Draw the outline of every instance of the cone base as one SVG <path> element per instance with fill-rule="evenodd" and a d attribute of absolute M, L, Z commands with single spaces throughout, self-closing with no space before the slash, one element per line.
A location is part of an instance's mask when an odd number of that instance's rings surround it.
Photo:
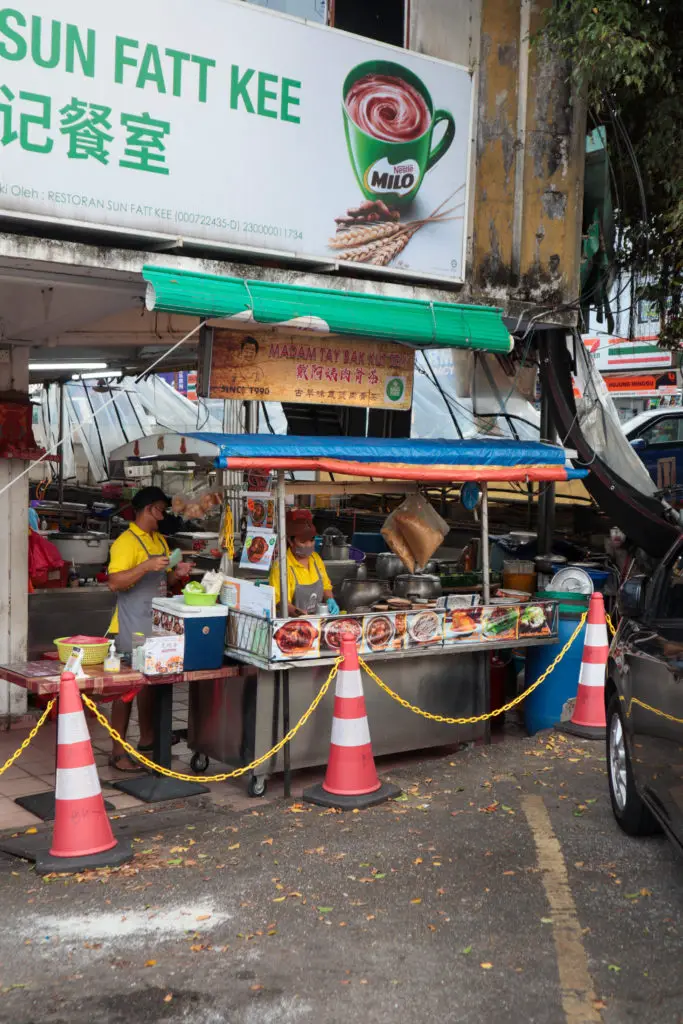
<path fill-rule="evenodd" d="M 91 856 L 81 856 L 70 858 L 50 856 L 51 836 L 46 832 L 10 838 L 0 840 L 0 851 L 21 859 L 35 862 L 37 874 L 46 874 L 54 872 L 65 873 L 72 873 L 100 867 L 117 867 L 131 860 L 133 855 L 130 841 L 122 839 L 110 850 Z"/>
<path fill-rule="evenodd" d="M 122 792 L 133 796 L 146 803 L 160 802 L 170 800 L 182 799 L 211 792 L 207 786 L 197 783 L 190 783 L 156 775 L 148 774 L 128 780 L 113 783 L 114 788 Z"/>
<path fill-rule="evenodd" d="M 348 810 L 363 809 L 380 804 L 401 794 L 401 788 L 391 783 L 382 783 L 379 789 L 369 793 L 353 796 L 343 796 L 330 793 L 323 789 L 322 784 L 317 784 L 304 790 L 303 795 L 304 800 L 319 806 Z"/>
<path fill-rule="evenodd" d="M 63 872 L 74 873 L 104 867 L 117 867 L 131 860 L 133 855 L 131 843 L 124 839 L 108 850 L 92 855 L 69 857 L 58 857 L 51 855 L 48 851 L 39 853 L 36 857 L 36 873 L 41 875 L 56 872 L 65 873 Z"/>
<path fill-rule="evenodd" d="M 43 793 L 29 795 L 22 797 L 15 798 L 14 802 L 36 816 L 40 818 L 44 821 L 52 821 L 55 817 L 55 794 L 54 789 Z M 104 804 L 105 810 L 109 812 L 115 811 L 115 806 L 105 799 Z"/>
<path fill-rule="evenodd" d="M 591 740 L 604 740 L 606 737 L 606 726 L 589 726 L 577 724 L 567 721 L 555 725 L 555 729 L 560 732 L 566 733 L 581 738 Z"/>

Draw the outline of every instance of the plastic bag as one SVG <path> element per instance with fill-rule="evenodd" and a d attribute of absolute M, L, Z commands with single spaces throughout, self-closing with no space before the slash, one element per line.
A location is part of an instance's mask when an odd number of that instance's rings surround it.
<path fill-rule="evenodd" d="M 387 519 L 381 532 L 390 548 L 409 566 L 403 552 L 407 549 L 414 565 L 414 569 L 422 571 L 427 563 L 444 541 L 449 531 L 448 525 L 438 514 L 430 503 L 421 494 L 411 494 Z"/>
<path fill-rule="evenodd" d="M 415 570 L 415 560 L 405 540 L 402 535 L 394 526 L 391 515 L 390 515 L 381 530 L 381 534 L 392 552 L 400 558 L 409 573 L 413 574 Z"/>
<path fill-rule="evenodd" d="M 36 576 L 45 570 L 61 568 L 64 564 L 64 560 L 56 546 L 38 534 L 30 530 L 28 549 L 28 564 L 29 576 Z"/>

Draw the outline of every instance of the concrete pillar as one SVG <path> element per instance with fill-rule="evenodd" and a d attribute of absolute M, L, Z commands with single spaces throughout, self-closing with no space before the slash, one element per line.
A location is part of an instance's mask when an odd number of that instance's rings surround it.
<path fill-rule="evenodd" d="M 0 495 L 0 664 L 26 660 L 27 655 L 28 606 L 28 477 L 25 476 Z M 0 348 L 0 390 L 28 391 L 28 349 L 23 347 Z M 0 724 L 5 724 L 24 715 L 27 709 L 26 690 L 0 680 Z M 24 461 L 0 459 L 0 492 L 27 467 Z"/>

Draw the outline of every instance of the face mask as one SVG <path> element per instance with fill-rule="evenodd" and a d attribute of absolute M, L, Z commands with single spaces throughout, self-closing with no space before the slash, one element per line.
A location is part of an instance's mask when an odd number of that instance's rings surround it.
<path fill-rule="evenodd" d="M 294 549 L 295 556 L 299 558 L 309 557 L 313 552 L 314 548 L 314 544 L 298 545 L 295 544 Z"/>

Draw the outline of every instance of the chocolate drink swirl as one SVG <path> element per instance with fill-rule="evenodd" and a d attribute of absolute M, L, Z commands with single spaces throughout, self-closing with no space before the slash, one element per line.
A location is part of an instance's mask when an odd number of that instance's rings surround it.
<path fill-rule="evenodd" d="M 378 74 L 368 74 L 357 81 L 350 89 L 346 98 L 346 107 L 351 118 L 358 127 L 372 137 L 389 142 L 405 142 L 415 140 L 424 134 L 429 128 L 431 117 L 426 101 L 417 89 L 398 77 Z"/>

